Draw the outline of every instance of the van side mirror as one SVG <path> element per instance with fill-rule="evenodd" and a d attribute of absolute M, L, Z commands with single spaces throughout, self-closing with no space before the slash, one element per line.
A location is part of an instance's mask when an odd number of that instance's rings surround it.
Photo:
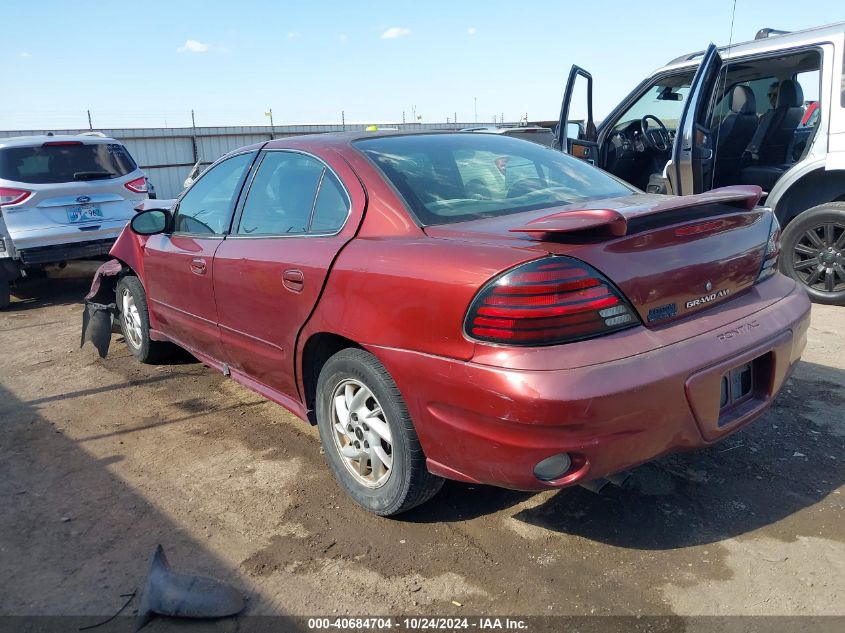
<path fill-rule="evenodd" d="M 152 209 L 138 212 L 132 219 L 130 223 L 130 227 L 133 232 L 139 235 L 148 236 L 167 232 L 171 223 L 172 217 L 169 211 L 161 209 Z"/>

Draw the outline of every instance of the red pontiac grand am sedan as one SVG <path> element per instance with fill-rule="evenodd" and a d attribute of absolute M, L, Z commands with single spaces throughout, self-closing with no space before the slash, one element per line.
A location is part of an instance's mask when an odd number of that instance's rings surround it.
<path fill-rule="evenodd" d="M 759 187 L 732 187 L 681 198 L 642 193 L 583 162 L 535 144 L 502 136 L 463 133 L 327 134 L 278 140 L 237 150 L 215 162 L 176 202 L 148 201 L 119 238 L 88 295 L 82 335 L 105 355 L 114 322 L 140 362 L 155 362 L 174 344 L 187 349 L 201 361 L 318 425 L 327 460 L 340 485 L 363 507 L 382 516 L 405 511 L 433 497 L 445 478 L 529 490 L 556 488 L 599 479 L 673 451 L 709 446 L 759 416 L 780 390 L 805 346 L 810 304 L 802 289 L 777 271 L 780 229 L 771 211 L 758 206 Z"/>

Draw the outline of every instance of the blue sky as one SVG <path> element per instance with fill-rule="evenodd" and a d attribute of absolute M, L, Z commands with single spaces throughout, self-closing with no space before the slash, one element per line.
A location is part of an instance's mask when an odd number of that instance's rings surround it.
<path fill-rule="evenodd" d="M 733 0 L 649 4 L 616 1 L 456 2 L 328 2 L 149 0 L 139 3 L 39 0 L 3 0 L 6 27 L 0 42 L 0 74 L 4 87 L 0 101 L 0 130 L 87 127 L 86 110 L 91 109 L 95 127 L 190 126 L 190 110 L 196 110 L 197 125 L 260 125 L 268 122 L 263 113 L 272 106 L 276 124 L 339 122 L 343 110 L 348 122 L 378 122 L 411 120 L 414 108 L 424 122 L 442 122 L 455 114 L 462 123 L 475 120 L 490 121 L 494 114 L 511 121 L 526 113 L 531 120 L 556 119 L 568 67 L 576 62 L 594 75 L 596 115 L 603 116 L 649 72 L 679 54 L 704 48 L 709 41 L 728 43 Z M 738 0 L 733 41 L 749 40 L 763 26 L 793 30 L 845 19 L 845 4 L 840 0 L 819 0 L 808 3 L 778 0 Z"/>

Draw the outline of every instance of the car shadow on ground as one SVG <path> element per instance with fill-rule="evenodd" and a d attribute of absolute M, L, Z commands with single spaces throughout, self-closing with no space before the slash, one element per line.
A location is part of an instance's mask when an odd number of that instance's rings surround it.
<path fill-rule="evenodd" d="M 4 575 L 16 579 L 0 594 L 0 611 L 7 616 L 7 625 L 18 630 L 63 631 L 94 624 L 115 613 L 133 590 L 137 593 L 120 616 L 97 631 L 134 631 L 133 611 L 139 604 L 149 558 L 156 544 L 162 543 L 175 570 L 217 577 L 236 585 L 244 595 L 250 596 L 238 573 L 157 506 L 154 499 L 146 499 L 137 489 L 110 471 L 109 466 L 123 460 L 119 453 L 98 459 L 40 415 L 35 405 L 22 401 L 0 383 L 0 418 L 2 425 L 0 445 L 0 549 L 3 553 Z M 235 630 L 243 617 L 216 621 L 214 630 Z M 163 630 L 171 620 L 165 618 L 150 626 L 150 630 Z M 302 631 L 296 622 L 285 622 L 285 630 Z M 179 620 L 179 630 L 196 630 Z M 252 594 L 253 604 L 260 595 Z"/>
<path fill-rule="evenodd" d="M 825 499 L 845 482 L 845 371 L 803 361 L 772 407 L 756 422 L 712 447 L 703 450 L 672 455 L 634 469 L 624 486 L 607 485 L 598 495 L 580 486 L 542 495 L 448 482 L 436 500 L 401 517 L 405 520 L 416 522 L 461 521 L 523 505 L 512 518 L 550 531 L 569 534 L 625 548 L 661 550 L 705 544 L 740 535 L 780 521 Z M 532 506 L 533 497 L 545 499 Z M 828 524 L 836 526 L 835 515 Z"/>
<path fill-rule="evenodd" d="M 38 308 L 61 305 L 81 304 L 91 285 L 91 277 L 79 277 L 55 279 L 40 275 L 16 281 L 11 287 L 12 302 L 5 312 L 9 313 L 24 312 Z"/>

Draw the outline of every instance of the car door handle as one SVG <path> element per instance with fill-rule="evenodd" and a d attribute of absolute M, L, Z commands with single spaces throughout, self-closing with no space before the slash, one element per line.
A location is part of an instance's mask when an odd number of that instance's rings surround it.
<path fill-rule="evenodd" d="M 200 258 L 196 258 L 191 260 L 190 267 L 192 273 L 199 275 L 205 275 L 207 267 L 205 260 Z"/>
<path fill-rule="evenodd" d="M 283 274 L 283 283 L 285 287 L 294 292 L 302 292 L 304 285 L 304 275 L 300 270 L 292 269 L 288 269 Z"/>

